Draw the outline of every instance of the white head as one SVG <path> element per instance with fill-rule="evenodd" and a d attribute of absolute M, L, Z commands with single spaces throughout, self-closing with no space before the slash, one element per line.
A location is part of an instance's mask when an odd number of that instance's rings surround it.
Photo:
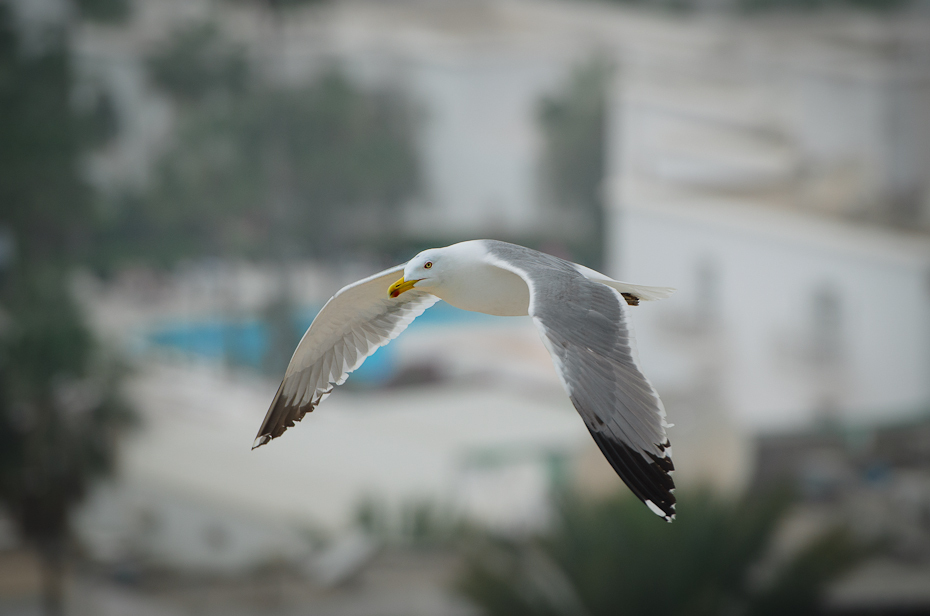
<path fill-rule="evenodd" d="M 402 293 L 415 287 L 437 295 L 449 301 L 445 296 L 449 291 L 462 286 L 463 278 L 473 273 L 474 266 L 480 263 L 486 253 L 483 240 L 469 240 L 444 247 L 430 249 L 420 252 L 407 263 L 404 269 L 404 276 L 390 287 L 388 291 L 389 296 L 395 298 Z"/>
<path fill-rule="evenodd" d="M 467 310 L 502 316 L 526 316 L 529 303 L 529 289 L 526 283 L 519 275 L 488 260 L 488 250 L 484 240 L 470 240 L 445 247 L 423 251 L 410 260 L 404 267 L 404 275 L 387 289 L 389 297 L 394 298 L 414 288 L 436 296 L 453 306 Z"/>
<path fill-rule="evenodd" d="M 403 278 L 392 284 L 388 291 L 390 297 L 397 297 L 402 293 L 415 287 L 427 290 L 434 289 L 440 286 L 445 279 L 448 268 L 446 267 L 448 259 L 444 252 L 448 248 L 437 248 L 423 251 L 415 256 L 405 265 Z"/>

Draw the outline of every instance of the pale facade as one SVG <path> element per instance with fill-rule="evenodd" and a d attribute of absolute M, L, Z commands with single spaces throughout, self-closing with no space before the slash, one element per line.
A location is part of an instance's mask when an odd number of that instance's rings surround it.
<path fill-rule="evenodd" d="M 609 172 L 611 272 L 631 280 L 679 287 L 676 296 L 636 315 L 643 361 L 661 388 L 671 391 L 670 416 L 683 415 L 682 423 L 699 425 L 703 413 L 720 414 L 739 429 L 755 431 L 807 426 L 816 421 L 879 421 L 925 411 L 930 403 L 930 72 L 926 23 L 851 20 L 818 23 L 725 22 L 657 25 L 652 37 L 629 43 L 612 99 L 611 167 Z M 659 50 L 655 42 L 675 39 L 675 44 Z"/>

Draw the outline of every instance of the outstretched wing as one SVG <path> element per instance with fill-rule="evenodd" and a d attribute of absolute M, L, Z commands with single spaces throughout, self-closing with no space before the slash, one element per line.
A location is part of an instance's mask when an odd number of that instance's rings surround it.
<path fill-rule="evenodd" d="M 674 470 L 666 431 L 665 410 L 660 398 L 640 369 L 635 356 L 629 322 L 627 302 L 618 290 L 586 277 L 569 262 L 520 247 L 496 245 L 490 246 L 495 264 L 521 276 L 527 283 L 530 293 L 529 313 L 554 361 L 557 372 L 573 404 L 583 419 L 597 445 L 625 484 L 655 513 L 670 521 L 674 516 L 674 483 L 670 474 Z"/>
<path fill-rule="evenodd" d="M 631 491 L 656 513 L 669 520 L 673 518 L 675 508 L 674 483 L 669 473 L 674 470 L 666 428 L 664 407 L 658 395 L 638 366 L 632 351 L 625 300 L 619 292 L 602 284 L 582 279 L 572 293 L 555 307 L 546 302 L 537 303 L 531 314 L 555 363 L 567 392 L 598 446 L 615 470 Z"/>
<path fill-rule="evenodd" d="M 329 300 L 313 321 L 294 352 L 281 383 L 253 444 L 254 449 L 281 435 L 321 402 L 374 352 L 398 336 L 413 320 L 440 299 L 421 290 L 412 289 L 395 298 L 388 297 L 388 288 L 402 273 L 404 265 L 399 265 L 344 287 Z"/>

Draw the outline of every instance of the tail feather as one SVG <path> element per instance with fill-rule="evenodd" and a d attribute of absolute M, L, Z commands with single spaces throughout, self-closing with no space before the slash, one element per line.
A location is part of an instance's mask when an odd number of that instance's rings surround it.
<path fill-rule="evenodd" d="M 676 289 L 669 287 L 661 287 L 640 285 L 636 285 L 624 282 L 614 280 L 601 273 L 581 265 L 574 264 L 577 270 L 588 279 L 604 284 L 613 288 L 620 292 L 627 300 L 629 304 L 636 305 L 640 301 L 650 301 L 663 299 L 668 297 L 674 293 Z"/>
<path fill-rule="evenodd" d="M 659 287 L 653 286 L 635 285 L 623 282 L 611 280 L 600 280 L 602 283 L 612 287 L 624 294 L 629 294 L 642 301 L 650 301 L 663 299 L 672 295 L 676 289 L 669 287 Z"/>

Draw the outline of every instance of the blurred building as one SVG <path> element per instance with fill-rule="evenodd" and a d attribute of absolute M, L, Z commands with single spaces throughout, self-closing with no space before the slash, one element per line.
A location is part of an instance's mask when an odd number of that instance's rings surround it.
<path fill-rule="evenodd" d="M 279 85 L 302 85 L 335 64 L 361 85 L 394 88 L 417 107 L 419 160 L 423 173 L 421 195 L 404 209 L 404 227 L 412 237 L 576 237 L 588 231 L 590 225 L 566 215 L 542 199 L 539 173 L 542 145 L 539 124 L 540 98 L 562 87 L 572 66 L 589 59 L 596 48 L 582 30 L 541 21 L 534 3 L 338 2 L 289 9 L 276 16 L 260 3 L 223 4 L 208 1 L 147 0 L 135 3 L 131 21 L 119 27 L 83 24 L 75 41 L 79 70 L 84 79 L 87 99 L 105 93 L 114 100 L 122 131 L 109 149 L 92 157 L 88 172 L 100 187 L 110 190 L 144 184 L 152 164 L 170 137 L 174 119 L 171 105 L 148 84 L 144 67 L 147 54 L 177 30 L 197 24 L 217 23 L 225 36 L 245 47 L 257 78 Z"/>
<path fill-rule="evenodd" d="M 852 530 L 864 543 L 880 547 L 880 556 L 871 559 L 831 588 L 828 599 L 831 614 L 921 614 L 930 610 L 930 482 L 930 419 L 925 415 L 917 420 L 850 422 L 797 431 L 765 435 L 758 440 L 752 489 L 760 493 L 779 485 L 796 485 L 799 504 L 781 534 L 780 549 L 791 549 L 812 532 L 831 524 L 841 523 Z"/>
<path fill-rule="evenodd" d="M 929 609 L 930 474 L 928 423 L 930 419 L 930 26 L 920 17 L 879 20 L 836 16 L 756 20 L 644 20 L 623 42 L 612 96 L 608 180 L 610 273 L 627 281 L 678 286 L 675 296 L 635 315 L 642 361 L 665 399 L 682 485 L 696 479 L 721 487 L 751 486 L 756 491 L 785 482 L 798 486 L 801 503 L 782 532 L 776 549 L 789 551 L 831 524 L 848 524 L 860 539 L 884 546 L 882 559 L 873 559 L 831 588 L 826 608 L 836 614 L 919 614 Z"/>
<path fill-rule="evenodd" d="M 636 282 L 678 286 L 674 297 L 636 315 L 643 362 L 663 393 L 679 435 L 713 424 L 710 434 L 737 434 L 809 426 L 818 422 L 881 421 L 924 413 L 930 406 L 930 135 L 930 32 L 925 19 L 877 21 L 833 16 L 829 18 L 688 21 L 648 20 L 625 40 L 612 99 L 609 178 L 611 274 Z M 734 446 L 728 460 L 702 462 L 718 469 L 749 469 L 748 449 Z"/>

